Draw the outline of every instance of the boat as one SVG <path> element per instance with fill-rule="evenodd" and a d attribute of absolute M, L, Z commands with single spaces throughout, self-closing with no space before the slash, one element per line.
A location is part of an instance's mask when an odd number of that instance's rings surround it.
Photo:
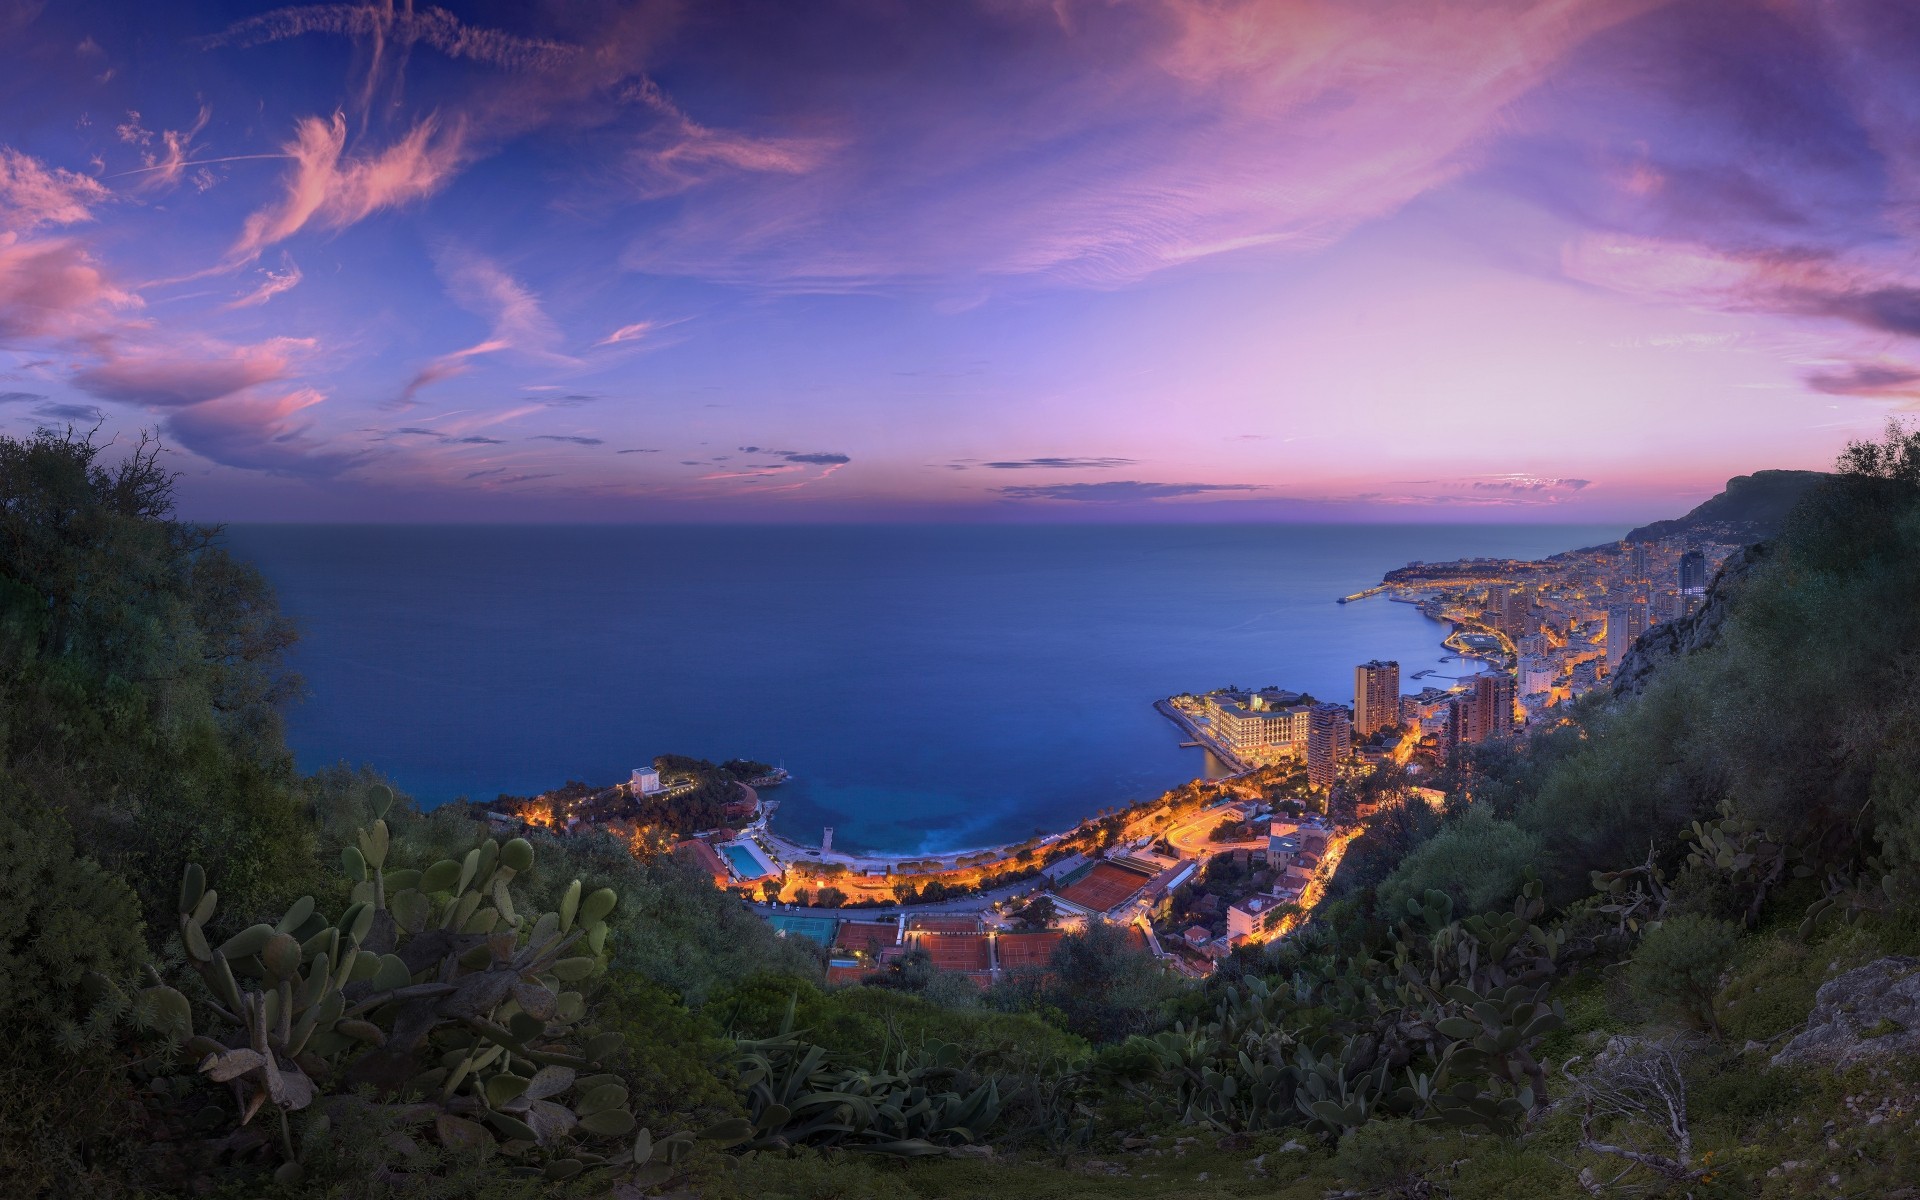
<path fill-rule="evenodd" d="M 790 781 L 792 777 L 784 767 L 776 767 L 771 771 L 764 775 L 756 777 L 748 781 L 748 786 L 758 789 L 778 786 Z"/>

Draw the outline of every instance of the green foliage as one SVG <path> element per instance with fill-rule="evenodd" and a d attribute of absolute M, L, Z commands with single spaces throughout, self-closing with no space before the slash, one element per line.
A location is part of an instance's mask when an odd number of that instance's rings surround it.
<path fill-rule="evenodd" d="M 1378 1121 L 1347 1131 L 1340 1139 L 1335 1160 L 1336 1169 L 1349 1182 L 1365 1190 L 1409 1197 L 1425 1194 L 1422 1176 L 1428 1165 L 1427 1156 L 1431 1138 L 1407 1121 Z"/>
<path fill-rule="evenodd" d="M 1664 922 L 1645 936 L 1632 961 L 1632 978 L 1636 992 L 1645 999 L 1719 1035 L 1722 1030 L 1714 1007 L 1720 976 L 1734 950 L 1739 932 L 1738 924 L 1695 914 L 1683 914 Z"/>
<path fill-rule="evenodd" d="M 793 1024 L 794 1005 L 790 1005 L 778 1031 L 770 1037 L 740 1041 L 736 1066 L 751 1126 L 750 1149 L 785 1149 L 800 1145 L 834 1146 L 906 1158 L 938 1155 L 941 1147 L 969 1143 L 989 1131 L 1000 1118 L 1001 1103 L 998 1080 L 979 1077 L 968 1065 L 959 1047 L 948 1043 L 885 1043 L 878 1069 L 838 1062 L 822 1047 L 804 1040 Z"/>
<path fill-rule="evenodd" d="M 1537 865 L 1542 847 L 1541 840 L 1512 824 L 1495 819 L 1486 809 L 1476 808 L 1412 852 L 1379 888 L 1379 904 L 1384 913 L 1402 912 L 1408 901 L 1435 889 L 1444 893 L 1464 912 L 1484 912 L 1502 907 L 1518 894 L 1530 870 Z"/>
<path fill-rule="evenodd" d="M 510 884 L 535 861 L 525 840 L 483 841 L 462 855 L 419 868 L 391 869 L 392 837 L 380 803 L 374 819 L 342 853 L 342 872 L 353 882 L 350 905 L 332 922 L 305 896 L 274 924 L 257 923 L 216 944 L 206 933 L 219 901 L 198 864 L 186 868 L 177 898 L 179 936 L 207 994 L 195 1008 L 181 992 L 161 984 L 143 993 L 146 1024 L 186 1047 L 207 1080 L 234 1085 L 244 1124 L 269 1102 L 280 1125 L 283 1182 L 301 1177 L 305 1160 L 328 1152 L 332 1115 L 364 1108 L 397 1127 L 419 1126 L 452 1159 L 501 1153 L 542 1168 L 556 1180 L 599 1167 L 643 1163 L 646 1156 L 624 1142 L 635 1131 L 626 1088 L 599 1066 L 624 1043 L 618 1034 L 594 1034 L 586 997 L 573 987 L 605 972 L 606 923 L 618 900 L 610 890 L 583 891 L 578 879 L 567 886 L 556 911 L 519 913 Z M 286 1115 L 315 1108 L 296 1149 Z"/>
<path fill-rule="evenodd" d="M 300 687 L 281 661 L 295 635 L 258 572 L 226 555 L 216 529 L 176 521 L 172 512 L 172 477 L 159 466 L 157 446 L 144 439 L 113 465 L 90 438 L 43 430 L 28 440 L 0 437 L 0 725 L 0 766 L 16 787 L 18 802 L 65 813 L 81 851 L 134 885 L 150 926 L 168 922 L 164 895 L 189 854 L 220 868 L 233 904 L 250 911 L 284 901 L 313 873 L 311 847 L 291 786 L 291 759 L 281 744 L 277 707 Z"/>
<path fill-rule="evenodd" d="M 11 1032 L 7 1040 L 43 1050 L 56 1046 L 71 1052 L 102 1038 L 102 1021 L 120 1015 L 113 1009 L 119 986 L 130 980 L 146 956 L 137 901 L 126 882 L 75 852 L 66 823 L 44 809 L 20 804 L 17 790 L 0 780 L 0 910 L 7 914 L 8 934 L 0 940 L 0 1019 Z"/>
<path fill-rule="evenodd" d="M 988 1002 L 1003 1011 L 1056 1012 L 1069 1032 L 1096 1043 L 1117 1041 L 1164 1025 L 1163 1012 L 1185 988 L 1160 968 L 1145 949 L 1135 946 L 1122 928 L 1098 922 L 1060 940 L 1044 970 L 1022 972 L 996 986 Z"/>
<path fill-rule="evenodd" d="M 630 1093 L 629 1106 L 638 1121 L 652 1127 L 682 1127 L 707 1124 L 741 1114 L 729 1081 L 732 1048 L 709 1015 L 690 1011 L 675 993 L 634 973 L 610 973 L 596 1008 L 596 1018 L 601 1029 L 622 1035 L 624 1049 L 610 1057 L 610 1066 L 623 1076 Z"/>

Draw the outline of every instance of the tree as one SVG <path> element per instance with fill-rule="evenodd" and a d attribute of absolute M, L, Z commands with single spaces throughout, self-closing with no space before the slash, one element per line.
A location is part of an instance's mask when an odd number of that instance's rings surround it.
<path fill-rule="evenodd" d="M 816 906 L 826 908 L 837 908 L 846 904 L 847 894 L 839 888 L 828 885 L 820 888 L 815 898 Z"/>
<path fill-rule="evenodd" d="M 777 902 L 780 896 L 782 888 L 780 879 L 774 878 L 769 878 L 764 880 L 761 886 L 762 893 L 767 903 Z"/>
<path fill-rule="evenodd" d="M 1046 930 L 1057 918 L 1056 905 L 1052 895 L 1042 894 L 1032 900 L 1015 915 L 1023 928 L 1035 930 Z"/>
<path fill-rule="evenodd" d="M 1880 442 L 1850 440 L 1837 459 L 1836 466 L 1840 473 L 1871 478 L 1895 480 L 1920 487 L 1920 426 L 1909 427 L 1897 417 L 1889 417 Z"/>
<path fill-rule="evenodd" d="M 1717 1038 L 1722 1034 L 1714 1007 L 1719 977 L 1739 936 L 1738 924 L 1695 914 L 1685 914 L 1667 919 L 1644 938 L 1632 961 L 1632 979 L 1637 994 L 1708 1029 Z"/>

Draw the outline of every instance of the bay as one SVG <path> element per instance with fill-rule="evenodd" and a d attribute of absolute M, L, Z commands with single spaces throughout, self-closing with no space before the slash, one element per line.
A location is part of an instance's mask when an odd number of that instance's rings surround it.
<path fill-rule="evenodd" d="M 728 526 L 232 525 L 228 543 L 262 569 L 303 631 L 294 659 L 309 692 L 289 713 L 289 739 L 303 770 L 341 761 L 372 764 L 425 802 L 533 793 L 571 779 L 611 783 L 661 752 L 784 763 L 796 779 L 778 790 L 777 830 L 807 842 L 834 826 L 836 847 L 910 853 L 1021 839 L 1219 769 L 1151 708 L 1173 692 L 1273 684 L 1351 703 L 1353 665 L 1374 657 L 1399 660 L 1406 689 L 1418 669 L 1462 674 L 1462 664 L 1441 662 L 1443 627 L 1386 598 L 1335 604 L 1405 562 L 1481 555 L 1534 557 L 1620 537 L 1620 527 L 1517 525 L 948 525 Z"/>

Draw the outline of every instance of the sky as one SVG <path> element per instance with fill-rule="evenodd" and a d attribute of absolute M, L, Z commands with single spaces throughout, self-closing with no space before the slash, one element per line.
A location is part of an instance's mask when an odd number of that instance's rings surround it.
<path fill-rule="evenodd" d="M 1026 520 L 1633 521 L 1674 515 L 1756 468 L 1816 468 L 1920 401 L 1920 5 L 1858 0 L 851 0 L 841 3 L 536 0 L 455 7 L 0 1 L 0 434 L 70 424 L 124 448 L 148 430 L 166 446 L 185 514 L 207 520 Z"/>

